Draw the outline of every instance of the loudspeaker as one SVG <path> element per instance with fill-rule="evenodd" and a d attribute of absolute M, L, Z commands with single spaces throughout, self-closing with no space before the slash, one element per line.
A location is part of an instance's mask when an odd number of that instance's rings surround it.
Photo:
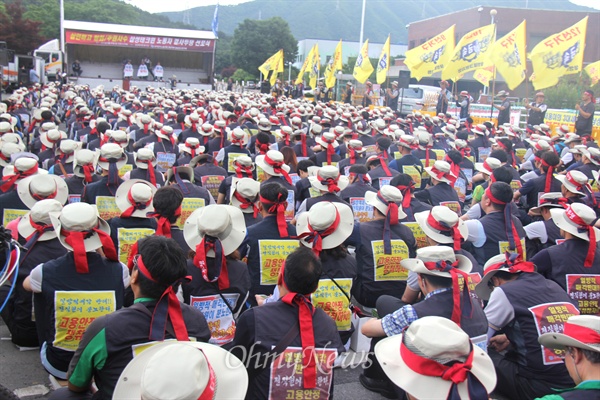
<path fill-rule="evenodd" d="M 409 70 L 400 70 L 399 72 L 398 85 L 398 89 L 402 89 L 402 88 L 406 89 L 409 88 L 410 78 L 411 78 Z"/>

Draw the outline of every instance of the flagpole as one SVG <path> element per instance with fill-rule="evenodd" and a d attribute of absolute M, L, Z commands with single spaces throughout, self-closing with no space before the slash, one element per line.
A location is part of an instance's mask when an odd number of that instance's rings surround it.
<path fill-rule="evenodd" d="M 496 69 L 494 65 L 493 69 L 493 73 L 492 94 L 491 98 L 490 117 L 490 122 L 493 118 L 494 100 L 493 101 L 495 93 L 496 73 Z M 491 22 L 494 26 L 494 40 L 496 40 L 496 29 L 497 27 L 495 21 L 495 15 L 497 14 L 497 10 L 493 9 L 491 11 L 490 9 Z"/>
<path fill-rule="evenodd" d="M 60 47 L 63 58 L 64 65 L 60 67 L 64 70 L 61 72 L 65 72 L 64 69 L 66 69 L 67 62 L 66 58 L 65 47 L 65 41 L 66 39 L 64 29 L 64 0 L 60 0 Z"/>
<path fill-rule="evenodd" d="M 360 31 L 359 44 L 359 57 L 362 50 L 364 34 L 364 25 L 366 6 L 366 0 L 363 0 L 362 5 L 361 25 Z"/>

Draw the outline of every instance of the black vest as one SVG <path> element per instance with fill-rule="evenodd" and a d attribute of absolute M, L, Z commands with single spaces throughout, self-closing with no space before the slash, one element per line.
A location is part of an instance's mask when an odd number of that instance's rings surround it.
<path fill-rule="evenodd" d="M 240 249 L 244 249 L 244 244 L 248 245 L 247 252 L 247 263 L 252 285 L 250 290 L 249 301 L 252 304 L 256 304 L 254 297 L 255 294 L 272 294 L 274 289 L 275 285 L 261 285 L 260 267 L 259 240 L 270 239 L 276 239 L 289 240 L 296 236 L 296 230 L 294 226 L 288 223 L 287 228 L 289 237 L 285 238 L 280 237 L 275 215 L 266 216 L 261 222 L 255 224 L 247 229 L 246 238 Z"/>
<path fill-rule="evenodd" d="M 115 217 L 108 220 L 107 223 L 109 224 L 111 232 L 110 234 L 118 254 L 120 253 L 120 245 L 118 239 L 118 231 L 120 228 L 131 229 L 151 229 L 156 230 L 157 226 L 157 222 L 156 219 L 152 218 L 130 217 L 130 218 Z"/>
<path fill-rule="evenodd" d="M 189 182 L 183 182 L 183 187 L 178 184 L 172 184 L 181 190 L 185 198 L 201 198 L 205 200 L 205 205 L 208 205 L 212 202 L 210 201 L 211 197 L 210 192 L 204 188 L 193 184 Z"/>
<path fill-rule="evenodd" d="M 530 109 L 528 115 L 527 124 L 530 125 L 539 125 L 543 123 L 545 118 L 546 110 L 542 112 L 543 111 L 536 111 L 532 109 Z M 534 102 L 529 104 L 538 108 L 540 108 L 537 106 L 542 106 L 543 104 L 538 105 Z"/>
<path fill-rule="evenodd" d="M 228 171 L 229 161 L 229 154 L 232 153 L 244 154 L 245 155 L 250 156 L 250 152 L 245 148 L 238 146 L 240 145 L 234 144 L 230 144 L 223 149 L 224 157 L 223 155 L 222 166 L 230 176 L 235 174 L 235 172 L 230 172 Z"/>
<path fill-rule="evenodd" d="M 151 321 L 151 316 L 154 310 L 155 302 L 151 301 L 136 304 L 99 318 L 94 323 L 99 323 L 98 329 L 105 329 L 105 339 L 107 355 L 103 368 L 93 370 L 95 382 L 99 389 L 98 393 L 94 395 L 94 399 L 111 399 L 114 389 L 123 370 L 133 358 L 133 346 L 149 343 L 149 333 Z M 201 312 L 183 303 L 181 309 L 189 337 L 201 342 L 207 342 L 210 337 L 210 332 L 206 321 Z M 165 339 L 173 339 L 172 335 L 166 332 Z M 143 308 L 147 308 L 147 313 Z"/>
<path fill-rule="evenodd" d="M 345 202 L 349 203 L 351 198 L 357 197 L 358 198 L 364 198 L 367 191 L 368 192 L 377 192 L 377 190 L 370 185 L 360 181 L 348 185 L 347 187 L 340 192 L 340 196 Z"/>
<path fill-rule="evenodd" d="M 192 260 L 188 260 L 187 265 L 188 275 L 192 275 L 192 281 L 182 285 L 184 302 L 189 305 L 191 301 L 190 296 L 207 296 L 221 293 L 226 294 L 232 293 L 240 295 L 233 309 L 236 314 L 241 310 L 245 303 L 250 287 L 250 278 L 247 265 L 240 261 L 227 259 L 227 267 L 230 284 L 228 289 L 219 290 L 217 282 L 208 282 L 203 279 L 200 269 L 193 264 Z M 208 276 L 213 278 L 216 274 L 214 258 L 207 258 Z"/>
<path fill-rule="evenodd" d="M 480 219 L 482 225 L 486 236 L 486 241 L 480 250 L 476 252 L 476 259 L 482 266 L 488 260 L 496 255 L 500 254 L 499 242 L 508 240 L 504 218 L 504 212 L 500 211 L 501 212 L 494 212 L 486 215 Z M 511 215 L 512 220 L 519 236 L 519 238 L 513 238 L 516 240 L 521 239 L 525 237 L 525 232 L 520 221 L 513 215 Z"/>
<path fill-rule="evenodd" d="M 276 346 L 298 320 L 298 311 L 297 306 L 291 306 L 280 301 L 255 308 L 247 312 L 253 313 L 254 319 L 254 347 L 254 354 L 264 357 L 265 353 L 270 352 L 273 346 Z M 323 310 L 315 309 L 313 316 L 313 327 L 315 339 L 315 348 L 337 349 L 338 353 L 344 351 L 335 324 Z M 247 398 L 258 399 L 267 399 L 269 390 L 271 358 L 269 358 L 265 369 L 256 369 L 254 361 L 249 365 L 248 370 L 250 377 L 247 394 Z M 299 333 L 290 343 L 289 347 L 302 347 Z M 333 391 L 333 383 L 330 390 Z M 262 362 L 257 364 L 262 366 Z"/>
<path fill-rule="evenodd" d="M 472 311 L 470 315 L 461 315 L 460 325 L 461 329 L 465 331 L 474 342 L 474 344 L 483 344 L 485 347 L 487 336 L 488 326 L 487 319 L 479 301 L 469 297 L 471 303 Z M 427 316 L 437 316 L 451 319 L 453 308 L 453 292 L 451 288 L 450 290 L 435 294 L 422 301 L 415 304 L 413 306 L 419 318 Z M 462 305 L 463 312 L 466 305 Z"/>
<path fill-rule="evenodd" d="M 434 186 L 430 187 L 423 191 L 417 192 L 415 193 L 415 197 L 420 200 L 433 206 L 438 206 L 442 202 L 446 202 L 451 201 L 459 203 L 459 199 L 457 193 L 451 186 L 444 182 L 440 182 Z M 425 195 L 429 193 L 429 196 Z"/>
<path fill-rule="evenodd" d="M 56 368 L 61 371 L 67 371 L 73 352 L 53 347 L 53 342 L 55 338 L 55 291 L 110 291 L 114 292 L 116 302 L 115 309 L 120 309 L 123 304 L 124 291 L 123 280 L 123 268 L 121 263 L 110 261 L 94 252 L 87 253 L 89 272 L 85 274 L 76 273 L 72 251 L 70 252 L 61 257 L 44 263 L 43 268 L 42 292 L 34 294 L 36 324 L 41 343 L 45 342 L 47 346 L 46 351 L 47 360 Z"/>
<path fill-rule="evenodd" d="M 84 188 L 87 184 L 84 179 L 84 178 L 74 175 L 65 179 L 66 184 L 67 184 L 70 195 L 82 195 Z M 94 174 L 92 176 L 92 182 L 89 183 L 97 182 L 100 178 L 98 175 Z"/>
<path fill-rule="evenodd" d="M 356 252 L 357 268 L 357 277 L 352 288 L 352 293 L 362 305 L 369 307 L 374 307 L 378 297 L 384 294 L 400 297 L 404 291 L 406 285 L 406 281 L 397 280 L 381 281 L 375 281 L 375 271 L 376 267 L 372 247 L 372 241 L 383 240 L 384 220 L 375 220 L 360 224 L 360 231 L 361 243 Z M 416 241 L 412 232 L 409 228 L 402 224 L 391 226 L 391 240 L 398 239 L 405 241 L 409 251 L 408 257 L 413 259 L 416 255 Z"/>
<path fill-rule="evenodd" d="M 566 387 L 571 387 L 573 384 L 563 363 L 550 365 L 544 365 L 543 361 L 542 348 L 538 341 L 538 333 L 535 320 L 530 308 L 539 305 L 547 303 L 571 303 L 570 298 L 556 283 L 546 279 L 542 275 L 535 273 L 521 273 L 517 279 L 503 284 L 501 288 L 514 309 L 515 317 L 502 331 L 506 334 L 513 347 L 506 356 L 512 359 L 516 359 L 519 375 L 532 379 L 542 379 L 555 384 L 557 388 Z"/>
<path fill-rule="evenodd" d="M 108 180 L 108 176 L 104 176 L 96 182 L 91 183 L 85 186 L 81 197 L 81 201 L 90 204 L 96 204 L 96 196 L 107 196 L 114 197 L 118 186 L 107 186 Z M 118 185 L 120 185 L 124 181 L 121 179 L 119 179 Z"/>
<path fill-rule="evenodd" d="M 130 179 L 140 179 L 145 181 L 150 182 L 150 177 L 148 169 L 135 168 L 131 170 L 129 175 Z M 164 186 L 164 178 L 161 172 L 157 171 L 154 167 L 155 172 L 156 186 L 160 187 Z"/>
<path fill-rule="evenodd" d="M 314 154 L 310 159 L 314 162 L 315 165 L 319 167 L 323 166 L 328 165 L 327 160 L 327 155 L 326 150 L 324 150 Z M 331 155 L 331 162 L 336 164 L 342 159 L 339 154 L 335 153 Z"/>

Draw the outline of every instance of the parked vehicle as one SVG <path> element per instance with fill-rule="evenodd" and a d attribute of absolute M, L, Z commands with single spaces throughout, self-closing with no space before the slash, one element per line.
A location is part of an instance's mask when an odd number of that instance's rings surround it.
<path fill-rule="evenodd" d="M 425 85 L 411 84 L 408 89 L 400 89 L 398 104 L 398 110 L 404 115 L 411 113 L 415 110 L 426 110 L 435 109 L 438 97 L 441 90 L 440 87 L 437 87 Z"/>

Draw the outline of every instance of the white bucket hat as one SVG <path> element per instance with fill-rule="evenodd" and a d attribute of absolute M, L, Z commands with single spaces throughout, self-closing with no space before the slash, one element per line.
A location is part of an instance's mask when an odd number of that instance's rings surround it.
<path fill-rule="evenodd" d="M 384 216 L 387 215 L 389 202 L 396 203 L 398 206 L 398 219 L 402 219 L 406 218 L 406 214 L 402 211 L 402 203 L 403 197 L 401 191 L 396 187 L 389 185 L 383 185 L 378 192 L 365 192 L 365 202 L 380 211 Z"/>
<path fill-rule="evenodd" d="M 284 163 L 284 157 L 282 153 L 276 150 L 269 150 L 266 155 L 260 155 L 256 157 L 255 161 L 256 165 L 260 167 L 268 174 L 272 176 L 283 176 L 290 172 L 290 167 Z"/>
<path fill-rule="evenodd" d="M 25 150 L 25 146 L 22 144 L 5 142 L 1 142 L 0 153 L 0 166 L 4 167 L 10 164 L 11 160 L 11 155 L 17 153 L 23 152 Z"/>
<path fill-rule="evenodd" d="M 487 157 L 485 161 L 481 163 L 475 163 L 475 166 L 476 170 L 484 174 L 488 175 L 492 175 L 493 171 L 494 170 L 500 167 L 501 167 L 501 161 L 493 157 Z"/>
<path fill-rule="evenodd" d="M 137 167 L 141 169 L 148 169 L 148 165 L 150 162 L 154 168 L 157 164 L 157 160 L 154 153 L 151 149 L 147 148 L 141 148 L 136 152 L 134 152 L 134 161 Z"/>
<path fill-rule="evenodd" d="M 78 202 L 66 205 L 59 214 L 50 214 L 51 221 L 62 245 L 69 250 L 73 251 L 73 247 L 66 240 L 66 234 L 62 231 L 77 232 L 84 232 L 91 231 L 84 237 L 83 244 L 86 252 L 91 252 L 103 247 L 99 232 L 93 229 L 97 229 L 107 235 L 110 235 L 110 228 L 107 222 L 99 217 L 96 207 L 83 202 Z"/>
<path fill-rule="evenodd" d="M 401 266 L 416 273 L 451 278 L 452 274 L 448 271 L 434 268 L 430 269 L 425 263 L 436 263 L 443 262 L 456 265 L 452 267 L 464 273 L 469 273 L 472 268 L 472 262 L 466 257 L 462 255 L 457 255 L 451 247 L 443 246 L 429 246 L 417 250 L 416 254 L 416 258 L 405 259 L 400 262 Z"/>
<path fill-rule="evenodd" d="M 125 368 L 121 374 L 115 388 L 114 399 L 166 399 L 195 400 L 200 398 L 221 399 L 243 399 L 246 394 L 248 383 L 248 376 L 244 364 L 229 352 L 216 345 L 200 342 L 167 341 L 162 343 L 155 344 L 134 358 Z"/>
<path fill-rule="evenodd" d="M 461 238 L 466 240 L 468 236 L 468 229 L 463 220 L 461 220 L 457 214 L 449 208 L 444 206 L 435 206 L 430 210 L 417 213 L 414 216 L 416 221 L 423 230 L 426 235 L 438 243 L 454 243 L 454 250 L 460 250 L 461 242 Z"/>
<path fill-rule="evenodd" d="M 126 132 L 121 130 L 113 130 L 115 131 L 111 131 L 109 142 L 119 144 L 122 148 L 126 148 L 129 144 L 130 137 L 129 133 Z"/>
<path fill-rule="evenodd" d="M 349 183 L 348 177 L 340 174 L 339 170 L 336 166 L 328 165 L 320 168 L 315 176 L 309 176 L 309 181 L 312 187 L 318 190 L 333 193 L 339 192 L 347 187 Z"/>
<path fill-rule="evenodd" d="M 312 206 L 309 211 L 299 215 L 296 224 L 297 233 L 300 238 L 300 242 L 305 246 L 310 247 L 317 253 L 322 250 L 335 248 L 343 243 L 352 233 L 354 225 L 354 219 L 352 209 L 347 205 L 342 203 L 321 201 Z"/>
<path fill-rule="evenodd" d="M 583 195 L 587 194 L 583 190 L 586 185 L 588 185 L 588 178 L 583 172 L 574 170 L 572 171 L 568 171 L 566 175 L 556 175 L 556 177 L 569 192 Z"/>
<path fill-rule="evenodd" d="M 480 382 L 486 392 L 485 398 L 492 392 L 496 385 L 497 380 L 494 365 L 487 353 L 480 348 L 473 345 L 468 336 L 460 327 L 449 319 L 436 316 L 426 316 L 419 319 L 410 325 L 404 333 L 383 339 L 375 347 L 375 354 L 380 363 L 383 370 L 393 383 L 415 397 L 421 399 L 446 399 L 455 384 L 460 396 L 464 400 L 470 398 L 469 387 Z M 450 379 L 443 379 L 441 373 L 432 371 L 442 370 L 446 371 L 458 363 L 471 364 L 466 367 L 467 371 L 465 380 L 456 384 Z M 414 371 L 418 368 L 414 363 L 424 363 L 433 365 L 423 370 L 432 372 L 430 376 Z"/>
<path fill-rule="evenodd" d="M 55 154 L 57 156 L 62 155 L 66 156 L 65 163 L 69 163 L 73 162 L 75 152 L 82 148 L 82 142 L 78 142 L 68 139 L 64 139 L 66 140 L 61 140 L 59 147 L 56 149 Z"/>
<path fill-rule="evenodd" d="M 180 152 L 186 153 L 193 157 L 194 157 L 205 152 L 205 147 L 201 145 L 199 139 L 194 137 L 188 137 L 184 143 L 179 144 L 179 148 Z"/>
<path fill-rule="evenodd" d="M 429 175 L 436 180 L 450 184 L 451 182 L 448 176 L 455 176 L 451 172 L 451 168 L 449 163 L 441 160 L 436 160 L 433 166 L 424 168 Z"/>
<path fill-rule="evenodd" d="M 81 149 L 76 151 L 73 163 L 73 171 L 74 175 L 84 178 L 87 177 L 83 168 L 87 168 L 91 183 L 91 177 L 95 172 L 97 167 L 97 163 L 98 153 L 87 149 Z"/>
<path fill-rule="evenodd" d="M 228 255 L 235 251 L 241 244 L 246 235 L 246 231 L 245 222 L 241 210 L 233 206 L 212 204 L 195 210 L 187 219 L 184 226 L 184 237 L 187 244 L 194 250 L 201 242 L 205 236 L 210 236 L 220 239 L 224 254 Z M 215 254 L 213 250 L 209 250 L 206 255 L 214 257 Z"/>
<path fill-rule="evenodd" d="M 147 213 L 151 213 L 155 211 L 152 202 L 155 193 L 157 189 L 155 186 L 144 180 L 138 179 L 130 179 L 123 182 L 117 189 L 115 196 L 115 202 L 120 211 L 124 214 L 120 215 L 125 218 L 129 217 L 148 218 Z"/>
<path fill-rule="evenodd" d="M 255 213 L 255 218 L 259 210 L 255 204 L 258 200 L 260 189 L 260 183 L 251 178 L 243 178 L 239 179 L 235 177 L 232 178 L 230 199 L 231 205 L 240 209 L 244 213 Z"/>
<path fill-rule="evenodd" d="M 483 300 L 488 300 L 493 289 L 489 285 L 491 278 L 498 272 L 502 271 L 512 273 L 532 273 L 536 271 L 536 269 L 533 263 L 521 261 L 517 253 L 508 253 L 499 254 L 489 259 L 484 266 L 484 275 L 479 283 L 475 286 L 475 291 L 479 298 Z"/>
<path fill-rule="evenodd" d="M 110 159 L 116 160 L 116 165 L 118 169 L 122 168 L 127 162 L 127 155 L 121 146 L 115 143 L 106 143 L 99 149 L 97 149 L 98 155 L 98 159 L 97 163 L 101 168 L 105 170 L 109 170 Z"/>
<path fill-rule="evenodd" d="M 600 340 L 593 340 L 592 337 L 598 338 L 600 334 L 600 317 L 596 315 L 573 315 L 563 324 L 563 333 L 557 333 L 553 332 L 542 334 L 538 339 L 539 343 L 545 347 L 556 349 L 563 349 L 566 347 L 573 347 L 600 353 Z"/>
<path fill-rule="evenodd" d="M 67 134 L 64 132 L 57 129 L 52 129 L 50 130 L 41 132 L 40 136 L 40 140 L 43 145 L 48 148 L 51 149 L 56 145 L 63 139 L 67 139 Z"/>
<path fill-rule="evenodd" d="M 54 199 L 47 199 L 38 201 L 32 206 L 30 211 L 21 218 L 17 227 L 18 233 L 27 240 L 37 231 L 35 225 L 42 226 L 48 226 L 53 229 L 44 232 L 39 236 L 38 241 L 46 241 L 58 237 L 51 224 L 50 213 L 60 213 L 63 207 L 63 205 L 58 201 Z"/>
<path fill-rule="evenodd" d="M 22 202 L 30 209 L 40 200 L 47 199 L 54 199 L 64 205 L 67 201 L 69 192 L 68 187 L 64 179 L 57 175 L 52 174 L 38 175 L 40 174 L 28 177 L 21 180 L 17 183 L 17 189 L 18 195 Z"/>
<path fill-rule="evenodd" d="M 592 147 L 588 147 L 588 148 L 580 150 L 582 154 L 582 156 L 584 156 L 588 159 L 595 165 L 600 165 L 600 150 L 597 149 Z"/>
<path fill-rule="evenodd" d="M 537 207 L 532 207 L 529 212 L 530 214 L 539 215 L 541 214 L 541 208 L 553 208 L 564 209 L 568 203 L 563 203 L 566 199 L 562 195 L 562 193 L 558 192 L 550 192 L 548 193 L 544 193 L 539 199 Z"/>
<path fill-rule="evenodd" d="M 581 203 L 574 203 L 568 206 L 566 210 L 558 209 L 551 210 L 552 219 L 559 228 L 579 238 L 588 241 L 592 241 L 595 249 L 597 239 L 600 239 L 600 230 L 594 227 L 593 226 L 596 221 L 596 215 L 593 209 L 586 205 Z M 594 237 L 596 238 L 590 238 L 590 232 Z"/>
<path fill-rule="evenodd" d="M 325 150 L 331 145 L 335 148 L 336 148 L 340 145 L 338 144 L 336 134 L 332 132 L 324 132 L 321 136 L 315 139 L 316 142 Z"/>

